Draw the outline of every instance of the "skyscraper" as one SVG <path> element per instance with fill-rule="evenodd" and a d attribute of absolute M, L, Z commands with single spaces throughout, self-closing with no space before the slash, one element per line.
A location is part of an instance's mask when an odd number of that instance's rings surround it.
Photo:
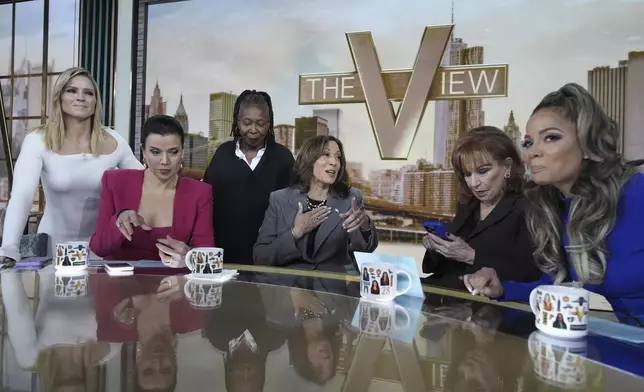
<path fill-rule="evenodd" d="M 285 146 L 293 153 L 295 152 L 295 126 L 286 124 L 279 124 L 274 126 L 275 141 Z"/>
<path fill-rule="evenodd" d="M 313 112 L 313 116 L 322 118 L 327 121 L 328 129 L 328 135 L 333 136 L 340 139 L 340 129 L 342 118 L 342 113 L 341 109 L 314 109 Z"/>
<path fill-rule="evenodd" d="M 308 139 L 315 136 L 328 135 L 329 131 L 328 122 L 323 118 L 315 116 L 310 117 L 300 117 L 295 119 L 295 137 L 294 144 L 296 153 L 298 152 L 304 142 Z"/>
<path fill-rule="evenodd" d="M 628 60 L 618 62 L 618 67 L 614 68 L 607 66 L 596 67 L 588 72 L 588 89 L 590 93 L 598 102 L 609 116 L 617 123 L 620 135 L 619 150 L 623 150 L 623 138 L 625 122 L 626 108 L 626 95 L 628 64 Z"/>
<path fill-rule="evenodd" d="M 209 132 L 208 136 L 209 140 L 208 153 L 209 160 L 214 153 L 218 146 L 224 142 L 233 139 L 230 135 L 233 123 L 234 105 L 238 97 L 237 95 L 227 92 L 210 93 L 209 122 Z"/>
<path fill-rule="evenodd" d="M 154 88 L 153 93 L 150 100 L 150 104 L 145 106 L 145 119 L 155 115 L 166 115 L 167 103 L 162 97 L 160 89 L 158 81 L 157 81 Z"/>
<path fill-rule="evenodd" d="M 509 117 L 508 122 L 503 130 L 512 140 L 515 145 L 519 151 L 521 156 L 520 150 L 521 146 L 521 133 L 519 128 L 516 123 L 513 111 L 511 111 Z"/>
<path fill-rule="evenodd" d="M 185 109 L 183 101 L 183 96 L 181 93 L 180 101 L 179 105 L 174 116 L 179 122 L 181 125 L 185 134 L 189 133 L 189 126 L 188 115 Z"/>
<path fill-rule="evenodd" d="M 452 167 L 451 162 L 452 152 L 455 144 L 462 134 L 473 128 L 484 125 L 485 122 L 481 99 L 468 99 L 466 100 L 452 100 L 448 102 L 450 115 L 450 126 L 447 135 L 445 152 L 447 167 Z M 450 64 L 455 65 L 467 65 L 482 64 L 484 51 L 482 46 L 468 47 L 459 37 L 454 40 L 460 50 L 455 50 L 450 53 Z"/>

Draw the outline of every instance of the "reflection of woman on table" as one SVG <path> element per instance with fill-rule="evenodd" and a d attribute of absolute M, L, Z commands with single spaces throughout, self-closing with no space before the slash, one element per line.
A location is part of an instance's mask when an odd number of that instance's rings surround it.
<path fill-rule="evenodd" d="M 184 131 L 177 120 L 169 116 L 160 115 L 151 117 L 145 123 L 142 130 L 142 146 L 146 169 L 142 171 L 123 170 L 106 172 L 102 180 L 101 204 L 95 232 L 91 239 L 90 247 L 99 256 L 113 260 L 160 260 L 170 267 L 185 267 L 185 256 L 191 247 L 214 247 L 212 216 L 212 191 L 209 185 L 180 174 L 183 158 Z"/>
<path fill-rule="evenodd" d="M 350 326 L 358 301 L 345 295 L 357 295 L 353 291 L 347 290 L 345 281 L 327 282 L 309 278 L 296 279 L 289 286 L 304 287 L 310 290 L 295 288 L 267 288 L 262 294 L 268 313 L 269 320 L 285 328 L 290 359 L 298 375 L 310 382 L 323 386 L 336 375 L 344 335 L 348 343 L 352 341 Z M 344 295 L 332 295 L 321 291 L 333 291 Z"/>
<path fill-rule="evenodd" d="M 222 287 L 222 305 L 217 309 L 210 311 L 206 319 L 204 332 L 211 345 L 221 352 L 224 358 L 225 378 L 225 383 L 227 391 L 263 391 L 266 375 L 266 363 L 269 354 L 283 346 L 286 339 L 284 331 L 276 325 L 271 323 L 267 320 L 265 307 L 261 297 L 260 288 L 256 285 L 237 282 L 229 282 Z"/>
<path fill-rule="evenodd" d="M 81 390 L 92 391 L 98 390 L 97 366 L 106 362 L 119 352 L 120 345 L 97 341 L 97 324 L 91 295 L 75 298 L 59 298 L 54 295 L 54 267 L 48 267 L 37 272 L 40 276 L 40 299 L 35 317 L 33 317 L 32 302 L 28 299 L 21 274 L 8 271 L 0 274 L 0 282 L 7 321 L 8 334 L 18 366 L 23 369 L 35 370 L 39 375 L 44 391 L 52 391 L 64 388 L 71 390 L 77 388 Z"/>
<path fill-rule="evenodd" d="M 92 275 L 92 288 L 95 295 L 96 315 L 99 339 L 114 342 L 137 342 L 136 358 L 135 381 L 139 388 L 146 390 L 173 390 L 177 380 L 176 335 L 190 332 L 203 328 L 202 315 L 198 310 L 193 310 L 183 295 L 184 281 L 182 277 L 172 276 L 161 279 L 156 276 L 136 276 L 115 280 L 103 275 Z"/>
<path fill-rule="evenodd" d="M 141 169 L 142 165 L 136 160 L 127 142 L 116 132 L 101 125 L 102 106 L 96 82 L 88 72 L 81 68 L 70 68 L 59 76 L 54 86 L 49 116 L 46 123 L 25 136 L 16 162 L 11 197 L 7 206 L 0 255 L 16 260 L 21 258 L 19 248 L 21 238 L 41 179 L 46 202 L 43 216 L 38 227 L 38 233 L 47 233 L 50 237 L 49 256 L 56 243 L 68 241 L 88 241 L 94 229 L 98 210 L 100 190 L 100 178 L 105 170 L 116 168 Z"/>

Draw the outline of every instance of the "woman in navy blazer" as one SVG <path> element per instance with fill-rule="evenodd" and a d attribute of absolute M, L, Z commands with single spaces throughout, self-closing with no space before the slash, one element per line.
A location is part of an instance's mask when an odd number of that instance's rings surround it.
<path fill-rule="evenodd" d="M 644 227 L 644 175 L 636 172 L 632 163 L 625 161 L 618 151 L 619 131 L 615 123 L 588 92 L 579 85 L 571 83 L 546 96 L 534 111 L 527 125 L 524 145 L 532 182 L 526 194 L 526 213 L 527 225 L 536 246 L 535 256 L 538 267 L 545 273 L 539 281 L 524 283 L 500 280 L 495 269 L 484 268 L 464 278 L 464 283 L 470 292 L 504 300 L 528 300 L 531 290 L 540 285 L 570 282 L 606 297 L 621 322 L 642 326 L 644 321 L 644 243 L 641 238 Z"/>
<path fill-rule="evenodd" d="M 160 115 L 149 118 L 143 126 L 143 150 L 145 170 L 112 170 L 105 173 L 102 179 L 102 190 L 96 228 L 90 242 L 90 249 L 97 255 L 110 260 L 160 260 L 170 267 L 185 267 L 184 257 L 191 247 L 214 247 L 212 212 L 213 205 L 211 188 L 208 184 L 180 175 L 183 157 L 184 132 L 179 122 L 171 116 Z"/>

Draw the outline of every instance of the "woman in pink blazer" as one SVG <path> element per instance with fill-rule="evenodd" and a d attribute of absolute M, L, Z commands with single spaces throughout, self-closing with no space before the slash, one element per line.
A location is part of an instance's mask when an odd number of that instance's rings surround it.
<path fill-rule="evenodd" d="M 212 189 L 208 184 L 180 175 L 183 157 L 184 132 L 179 122 L 171 116 L 159 115 L 148 118 L 142 129 L 142 142 L 145 170 L 112 170 L 105 172 L 102 178 L 102 190 L 96 227 L 90 242 L 90 249 L 97 255 L 109 260 L 160 260 L 170 267 L 185 267 L 184 257 L 191 247 L 214 247 L 212 212 L 213 206 Z"/>

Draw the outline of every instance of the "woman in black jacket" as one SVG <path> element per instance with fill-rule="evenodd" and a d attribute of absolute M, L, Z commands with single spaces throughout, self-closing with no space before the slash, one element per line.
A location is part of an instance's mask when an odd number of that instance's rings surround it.
<path fill-rule="evenodd" d="M 458 141 L 452 155 L 452 162 L 458 182 L 458 204 L 455 219 L 445 226 L 450 233 L 446 240 L 430 233 L 426 236 L 423 243 L 427 250 L 423 262 L 424 273 L 433 273 L 424 283 L 459 289 L 463 289 L 461 277 L 485 267 L 494 268 L 502 278 L 517 281 L 531 281 L 539 278 L 540 274 L 533 260 L 533 244 L 526 227 L 521 193 L 524 181 L 524 169 L 517 147 L 505 133 L 496 127 L 484 126 L 472 130 Z"/>

